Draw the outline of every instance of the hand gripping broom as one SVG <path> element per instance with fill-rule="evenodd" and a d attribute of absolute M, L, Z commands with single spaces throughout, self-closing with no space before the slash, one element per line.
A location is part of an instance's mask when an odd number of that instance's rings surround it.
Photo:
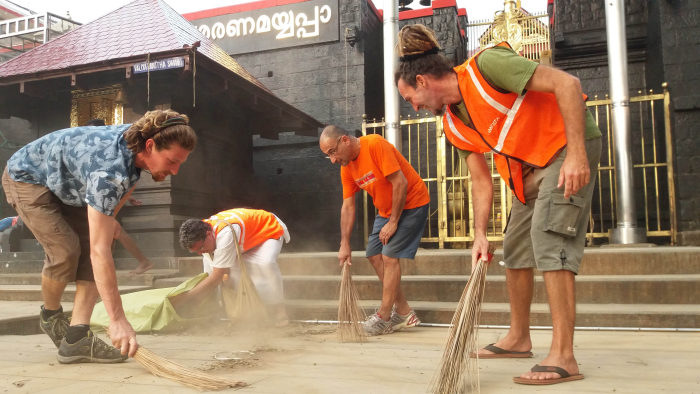
<path fill-rule="evenodd" d="M 462 294 L 451 323 L 447 341 L 437 374 L 433 379 L 431 387 L 433 394 L 460 394 L 470 392 L 479 392 L 478 358 L 470 358 L 471 354 L 477 351 L 478 327 L 484 293 L 488 263 L 492 257 L 493 249 L 490 248 L 488 258 L 479 258 Z"/>
<path fill-rule="evenodd" d="M 222 296 L 226 313 L 229 318 L 232 322 L 245 322 L 255 325 L 259 325 L 267 321 L 267 317 L 266 305 L 262 302 L 248 273 L 245 262 L 242 257 L 235 231 L 231 228 L 234 243 L 240 268 L 240 275 L 238 284 L 235 290 L 228 286 L 222 286 Z"/>
<path fill-rule="evenodd" d="M 353 283 L 348 260 L 343 263 L 339 296 L 338 323 L 338 337 L 341 342 L 364 342 L 366 338 L 366 334 L 360 324 L 360 322 L 365 320 L 366 316 L 364 312 L 358 305 L 358 292 Z"/>

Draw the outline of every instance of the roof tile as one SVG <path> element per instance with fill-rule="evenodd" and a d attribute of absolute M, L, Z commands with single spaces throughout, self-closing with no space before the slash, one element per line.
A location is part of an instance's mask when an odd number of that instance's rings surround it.
<path fill-rule="evenodd" d="M 223 50 L 207 38 L 185 19 L 162 0 L 136 0 L 94 21 L 79 27 L 47 43 L 37 47 L 0 65 L 0 80 L 10 77 L 54 71 L 66 70 L 78 66 L 82 66 L 114 59 L 141 56 L 180 49 L 185 45 L 191 45 L 198 41 L 202 42 L 197 52 L 237 74 L 246 80 L 267 92 L 271 92 Z"/>

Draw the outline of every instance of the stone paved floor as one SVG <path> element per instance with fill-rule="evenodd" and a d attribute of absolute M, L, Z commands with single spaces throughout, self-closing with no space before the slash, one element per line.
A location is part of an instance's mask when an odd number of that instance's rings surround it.
<path fill-rule="evenodd" d="M 225 332 L 218 328 L 181 335 L 138 335 L 140 344 L 160 355 L 187 366 L 206 369 L 212 373 L 247 382 L 249 386 L 239 390 L 246 393 L 425 393 L 439 361 L 447 332 L 447 328 L 421 327 L 381 337 L 373 337 L 365 344 L 339 343 L 331 327 L 322 325 L 294 325 L 285 329 L 258 330 L 254 332 Z M 513 384 L 510 378 L 527 370 L 546 354 L 552 332 L 537 329 L 533 334 L 535 359 L 485 360 L 480 361 L 481 393 L 636 393 L 700 393 L 700 343 L 698 333 L 666 332 L 624 332 L 578 331 L 576 335 L 576 352 L 585 380 L 550 386 L 524 386 Z M 62 365 L 57 363 L 53 346 L 44 335 L 16 336 L 0 336 L 0 393 L 188 393 L 197 391 L 149 374 L 134 360 L 114 365 L 83 364 L 79 365 Z M 216 353 L 252 350 L 256 354 L 248 359 L 224 362 L 213 360 Z M 505 331 L 497 329 L 481 329 L 480 344 L 492 343 Z"/>

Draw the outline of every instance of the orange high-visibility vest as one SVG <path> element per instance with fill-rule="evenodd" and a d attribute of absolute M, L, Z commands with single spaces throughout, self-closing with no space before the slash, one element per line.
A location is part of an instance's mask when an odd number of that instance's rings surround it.
<path fill-rule="evenodd" d="M 270 239 L 277 239 L 283 236 L 284 230 L 272 213 L 262 210 L 239 208 L 220 212 L 203 221 L 211 225 L 217 237 L 219 232 L 230 225 L 238 224 L 241 229 L 238 241 L 242 248 L 242 252 L 247 251 L 257 246 Z"/>
<path fill-rule="evenodd" d="M 527 91 L 522 95 L 497 89 L 489 84 L 478 69 L 476 61 L 482 50 L 466 62 L 454 68 L 457 75 L 459 87 L 468 112 L 474 125 L 474 129 L 465 125 L 451 110 L 448 105 L 443 117 L 443 126 L 448 140 L 459 149 L 480 153 L 493 151 L 498 172 L 520 201 L 525 203 L 522 174 L 524 164 L 538 168 L 547 167 L 566 145 L 565 125 L 554 94 L 541 92 Z M 505 42 L 497 46 L 509 46 Z"/>

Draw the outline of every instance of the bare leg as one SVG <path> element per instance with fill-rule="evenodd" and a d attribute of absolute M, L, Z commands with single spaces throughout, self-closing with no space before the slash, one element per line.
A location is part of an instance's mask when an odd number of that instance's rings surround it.
<path fill-rule="evenodd" d="M 50 310 L 58 310 L 61 306 L 61 299 L 66 286 L 66 282 L 57 281 L 43 275 L 42 276 L 42 295 L 44 303 L 44 308 Z"/>
<path fill-rule="evenodd" d="M 396 307 L 397 313 L 404 315 L 410 312 L 410 307 L 406 298 L 399 284 L 394 303 Z M 376 255 L 368 258 L 374 269 L 380 281 L 383 285 L 384 271 L 384 263 L 382 255 Z"/>
<path fill-rule="evenodd" d="M 532 347 L 529 329 L 530 315 L 530 307 L 533 295 L 534 283 L 534 271 L 530 268 L 524 269 L 506 269 L 506 276 L 510 307 L 511 311 L 510 320 L 510 328 L 506 336 L 501 339 L 494 345 L 503 349 L 513 351 L 530 351 Z M 492 354 L 489 350 L 480 349 L 478 354 Z"/>
<path fill-rule="evenodd" d="M 78 280 L 76 283 L 76 291 L 73 310 L 71 320 L 71 325 L 73 326 L 81 324 L 90 324 L 90 320 L 98 295 L 98 293 L 95 282 Z"/>
<path fill-rule="evenodd" d="M 573 341 L 575 321 L 575 287 L 574 274 L 566 269 L 556 271 L 547 271 L 543 273 L 551 312 L 553 325 L 552 342 L 548 356 L 539 365 L 561 367 L 571 374 L 579 374 L 579 369 L 573 353 Z M 559 374 L 551 372 L 528 372 L 520 376 L 524 378 L 535 379 L 549 379 L 560 378 Z"/>
<path fill-rule="evenodd" d="M 392 306 L 396 305 L 396 311 L 400 314 L 406 314 L 410 312 L 410 307 L 405 296 L 400 287 L 401 274 L 399 260 L 398 258 L 392 258 L 381 255 L 376 255 L 369 258 L 370 263 L 372 264 L 378 277 L 382 283 L 382 302 L 379 312 L 382 317 L 390 317 Z M 383 279 L 391 278 L 388 282 Z"/>
<path fill-rule="evenodd" d="M 122 227 L 118 238 L 119 242 L 123 245 L 125 249 L 137 259 L 139 263 L 137 267 L 129 273 L 136 274 L 141 274 L 149 270 L 153 267 L 153 263 L 147 258 L 143 254 L 134 240 L 130 237 L 126 231 Z"/>

